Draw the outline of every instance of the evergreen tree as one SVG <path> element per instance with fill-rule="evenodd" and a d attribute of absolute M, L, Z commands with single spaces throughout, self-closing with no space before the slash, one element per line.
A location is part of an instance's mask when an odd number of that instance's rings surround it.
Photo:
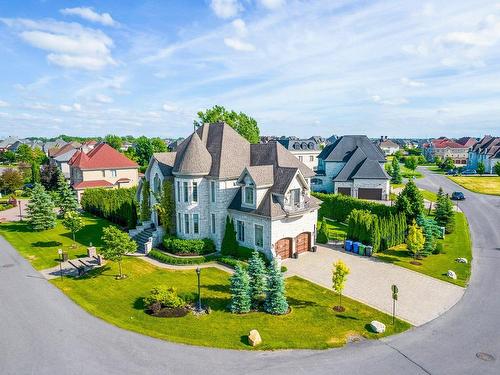
<path fill-rule="evenodd" d="M 32 190 L 29 202 L 27 206 L 27 219 L 30 226 L 34 231 L 41 231 L 54 228 L 56 224 L 56 215 L 54 211 L 55 208 L 50 196 L 45 190 L 41 184 L 35 184 Z"/>
<path fill-rule="evenodd" d="M 478 162 L 477 169 L 477 173 L 481 175 L 485 173 L 485 166 L 483 162 Z"/>
<path fill-rule="evenodd" d="M 284 281 L 284 277 L 275 259 L 271 264 L 268 269 L 268 281 L 266 295 L 266 299 L 264 305 L 265 311 L 271 314 L 278 315 L 287 314 L 289 307 L 286 298 L 285 285 Z"/>
<path fill-rule="evenodd" d="M 445 215 L 448 219 L 446 223 L 445 228 L 446 233 L 451 233 L 454 231 L 455 225 L 455 214 L 454 207 L 453 203 L 448 195 L 444 198 L 444 213 Z"/>
<path fill-rule="evenodd" d="M 416 224 L 414 220 L 413 223 L 409 226 L 409 230 L 408 235 L 406 240 L 407 248 L 414 256 L 416 258 L 418 257 L 424 247 L 425 239 L 421 229 Z"/>
<path fill-rule="evenodd" d="M 35 161 L 34 160 L 31 164 L 31 181 L 33 184 L 38 183 L 40 183 L 41 179 L 40 165 Z"/>
<path fill-rule="evenodd" d="M 435 207 L 435 220 L 440 227 L 445 227 L 446 233 L 450 233 L 454 230 L 455 215 L 452 201 L 451 200 L 448 195 L 444 195 L 442 189 L 439 190 Z"/>
<path fill-rule="evenodd" d="M 373 215 L 372 218 L 371 237 L 370 242 L 373 248 L 373 251 L 376 252 L 380 249 L 381 235 L 379 225 L 379 221 L 377 215 Z"/>
<path fill-rule="evenodd" d="M 403 190 L 399 195 L 396 201 L 396 208 L 399 213 L 405 214 L 407 222 L 411 222 L 416 219 L 419 215 L 423 214 L 424 208 L 423 197 L 420 191 L 412 179 L 411 178 Z"/>
<path fill-rule="evenodd" d="M 493 169 L 494 169 L 495 173 L 499 176 L 500 176 L 500 161 L 496 162 Z"/>
<path fill-rule="evenodd" d="M 324 217 L 323 216 L 317 235 L 316 242 L 321 244 L 325 244 L 328 243 L 328 229 L 326 221 Z"/>
<path fill-rule="evenodd" d="M 238 264 L 235 269 L 234 273 L 230 279 L 231 301 L 229 308 L 231 312 L 236 313 L 246 313 L 250 311 L 251 303 L 250 287 L 249 282 L 249 277 L 246 271 Z"/>
<path fill-rule="evenodd" d="M 150 197 L 150 182 L 143 178 L 143 182 L 141 191 L 142 197 L 140 207 L 140 218 L 142 222 L 147 221 L 151 219 Z"/>
<path fill-rule="evenodd" d="M 265 294 L 267 282 L 265 264 L 262 258 L 257 250 L 254 250 L 250 259 L 248 268 L 249 282 L 251 300 L 253 308 L 258 308 L 259 305 Z"/>
<path fill-rule="evenodd" d="M 400 166 L 399 161 L 395 156 L 392 160 L 391 165 L 391 183 L 396 184 L 401 184 L 402 182 L 402 178 Z"/>
<path fill-rule="evenodd" d="M 161 224 L 165 229 L 167 233 L 175 234 L 175 202 L 172 181 L 166 180 L 163 183 L 163 190 L 161 194 L 156 201 L 160 202 L 156 205 Z"/>
<path fill-rule="evenodd" d="M 227 215 L 226 220 L 225 232 L 221 246 L 221 253 L 224 255 L 237 255 L 239 247 L 238 242 L 236 238 L 236 232 L 234 226 L 233 220 Z"/>
<path fill-rule="evenodd" d="M 424 255 L 428 255 L 432 253 L 435 248 L 436 244 L 436 240 L 434 227 L 436 226 L 435 221 L 431 219 L 426 218 L 421 214 L 417 219 L 417 223 L 422 229 L 425 240 L 422 252 Z"/>
<path fill-rule="evenodd" d="M 61 173 L 58 181 L 58 201 L 57 203 L 60 208 L 60 214 L 63 218 L 67 212 L 78 211 L 79 205 L 74 192 L 70 187 Z"/>

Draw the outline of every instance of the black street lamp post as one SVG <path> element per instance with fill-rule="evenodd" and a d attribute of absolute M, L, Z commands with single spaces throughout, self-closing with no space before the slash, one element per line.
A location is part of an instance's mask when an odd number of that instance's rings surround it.
<path fill-rule="evenodd" d="M 18 200 L 18 204 L 19 210 L 20 221 L 23 221 L 22 210 L 21 203 L 23 202 L 20 200 Z"/>
<path fill-rule="evenodd" d="M 200 283 L 200 278 L 201 270 L 198 266 L 196 269 L 198 285 L 198 296 L 197 311 L 200 312 L 201 310 L 201 300 Z"/>
<path fill-rule="evenodd" d="M 58 250 L 60 265 L 60 275 L 61 281 L 63 280 L 63 276 L 62 265 L 63 258 L 62 256 L 63 252 L 62 249 L 60 249 Z"/>

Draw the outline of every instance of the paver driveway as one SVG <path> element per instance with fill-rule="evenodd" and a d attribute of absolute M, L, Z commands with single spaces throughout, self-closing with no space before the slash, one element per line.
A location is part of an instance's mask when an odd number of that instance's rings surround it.
<path fill-rule="evenodd" d="M 282 262 L 288 269 L 287 276 L 296 275 L 331 289 L 332 264 L 341 258 L 351 270 L 343 294 L 383 311 L 392 314 L 392 302 L 391 285 L 397 284 L 399 291 L 396 314 L 401 318 L 417 326 L 432 320 L 445 312 L 458 302 L 466 289 L 407 269 L 383 262 L 375 258 L 362 257 L 351 253 L 347 253 L 339 249 L 319 245 L 316 253 L 302 253 L 299 259 L 287 259 Z"/>

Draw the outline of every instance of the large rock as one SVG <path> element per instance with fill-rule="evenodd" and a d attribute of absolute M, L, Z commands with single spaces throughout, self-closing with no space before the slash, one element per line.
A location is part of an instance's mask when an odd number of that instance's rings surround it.
<path fill-rule="evenodd" d="M 463 263 L 467 264 L 468 262 L 468 260 L 467 259 L 462 257 L 463 258 L 458 258 L 455 260 L 459 263 Z"/>
<path fill-rule="evenodd" d="M 372 329 L 374 332 L 379 333 L 384 333 L 386 329 L 386 325 L 378 321 L 375 320 L 370 323 L 371 330 Z"/>
<path fill-rule="evenodd" d="M 251 330 L 248 336 L 248 340 L 250 345 L 255 347 L 256 346 L 262 343 L 262 340 L 260 335 L 258 331 L 254 329 L 255 330 Z"/>
<path fill-rule="evenodd" d="M 447 275 L 449 277 L 455 280 L 457 279 L 457 276 L 455 272 L 451 270 L 448 270 Z"/>

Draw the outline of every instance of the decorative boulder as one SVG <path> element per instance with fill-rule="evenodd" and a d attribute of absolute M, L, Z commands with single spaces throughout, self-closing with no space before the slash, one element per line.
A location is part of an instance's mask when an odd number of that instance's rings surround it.
<path fill-rule="evenodd" d="M 458 258 L 455 260 L 459 263 L 463 263 L 467 264 L 468 262 L 469 261 L 465 258 Z"/>
<path fill-rule="evenodd" d="M 447 275 L 449 277 L 455 280 L 457 279 L 457 276 L 455 272 L 451 270 L 448 270 Z"/>
<path fill-rule="evenodd" d="M 250 345 L 254 347 L 262 343 L 262 340 L 260 335 L 258 331 L 254 329 L 255 330 L 251 330 L 248 336 L 248 340 Z"/>
<path fill-rule="evenodd" d="M 386 329 L 386 325 L 378 321 L 375 320 L 370 323 L 370 328 L 376 333 L 384 333 Z"/>

